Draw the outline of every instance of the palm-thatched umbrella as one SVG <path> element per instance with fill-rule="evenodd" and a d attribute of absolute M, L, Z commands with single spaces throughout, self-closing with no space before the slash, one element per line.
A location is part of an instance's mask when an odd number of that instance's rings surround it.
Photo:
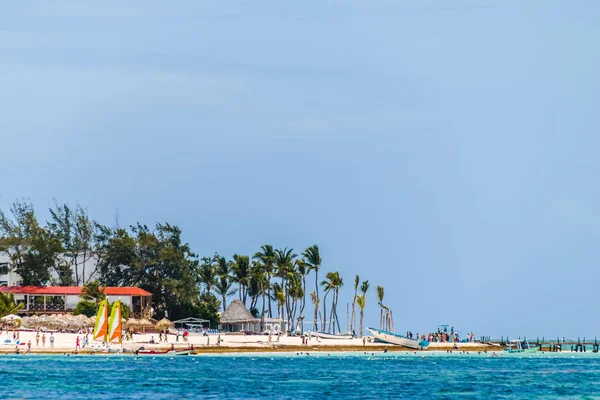
<path fill-rule="evenodd" d="M 97 318 L 97 316 L 93 316 L 88 318 L 88 322 L 89 326 L 95 326 Z"/>
<path fill-rule="evenodd" d="M 142 329 L 143 332 L 145 332 L 145 329 L 148 328 L 153 328 L 154 326 L 154 324 L 148 320 L 146 319 L 140 319 L 138 322 L 138 323 L 137 327 Z"/>
<path fill-rule="evenodd" d="M 125 326 L 127 328 L 137 328 L 139 323 L 140 322 L 136 319 L 134 318 L 130 318 L 126 321 Z"/>
<path fill-rule="evenodd" d="M 174 323 L 166 318 L 163 318 L 163 319 L 156 323 L 155 328 L 159 330 L 164 330 L 174 327 Z"/>

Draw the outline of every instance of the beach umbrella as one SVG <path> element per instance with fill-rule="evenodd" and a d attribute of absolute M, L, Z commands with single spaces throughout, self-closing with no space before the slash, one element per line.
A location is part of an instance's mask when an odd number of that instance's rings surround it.
<path fill-rule="evenodd" d="M 10 325 L 16 328 L 20 328 L 22 324 L 22 320 L 19 316 L 12 314 L 10 314 L 0 318 L 0 322 L 1 321 Z"/>
<path fill-rule="evenodd" d="M 156 322 L 155 328 L 159 330 L 163 330 L 168 329 L 172 327 L 174 327 L 174 323 L 166 318 L 164 318 L 157 323 Z"/>
<path fill-rule="evenodd" d="M 146 319 L 140 319 L 138 322 L 138 323 L 137 327 L 142 329 L 143 332 L 145 332 L 145 329 L 148 328 L 153 328 L 154 326 L 154 324 L 148 320 Z"/>
<path fill-rule="evenodd" d="M 129 318 L 125 324 L 125 327 L 128 328 L 132 327 L 134 328 L 138 327 L 139 322 L 137 319 L 133 318 Z"/>

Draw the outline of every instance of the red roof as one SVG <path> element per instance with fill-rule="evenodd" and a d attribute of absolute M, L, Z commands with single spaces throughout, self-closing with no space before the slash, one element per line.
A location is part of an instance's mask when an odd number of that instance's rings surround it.
<path fill-rule="evenodd" d="M 80 295 L 82 287 L 76 286 L 0 286 L 0 292 L 18 294 L 41 295 Z M 110 296 L 151 296 L 152 294 L 145 290 L 135 287 L 106 287 L 104 293 Z"/>

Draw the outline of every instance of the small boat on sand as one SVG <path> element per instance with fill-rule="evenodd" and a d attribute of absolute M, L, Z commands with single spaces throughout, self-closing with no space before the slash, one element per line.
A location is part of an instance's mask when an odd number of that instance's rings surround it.
<path fill-rule="evenodd" d="M 367 328 L 373 335 L 375 339 L 381 342 L 407 347 L 412 349 L 421 350 L 425 350 L 429 347 L 429 342 L 424 340 L 414 339 L 394 333 L 374 328 Z"/>
<path fill-rule="evenodd" d="M 351 333 L 345 334 L 334 334 L 322 332 L 318 332 L 314 335 L 318 336 L 321 339 L 328 339 L 347 340 L 351 339 L 354 337 Z"/>
<path fill-rule="evenodd" d="M 135 352 L 136 355 L 145 356 L 178 356 L 189 355 L 191 352 L 191 350 L 156 350 L 144 349 L 140 349 Z"/>

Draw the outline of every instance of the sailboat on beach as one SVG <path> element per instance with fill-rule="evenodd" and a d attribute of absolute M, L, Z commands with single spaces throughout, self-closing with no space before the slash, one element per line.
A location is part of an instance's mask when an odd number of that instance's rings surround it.
<path fill-rule="evenodd" d="M 121 351 L 122 349 L 122 321 L 121 302 L 119 299 L 113 304 L 109 319 L 108 312 L 108 301 L 105 299 L 100 303 L 93 335 L 93 339 L 102 343 L 102 345 L 108 352 L 110 343 L 117 343 L 121 344 Z"/>

